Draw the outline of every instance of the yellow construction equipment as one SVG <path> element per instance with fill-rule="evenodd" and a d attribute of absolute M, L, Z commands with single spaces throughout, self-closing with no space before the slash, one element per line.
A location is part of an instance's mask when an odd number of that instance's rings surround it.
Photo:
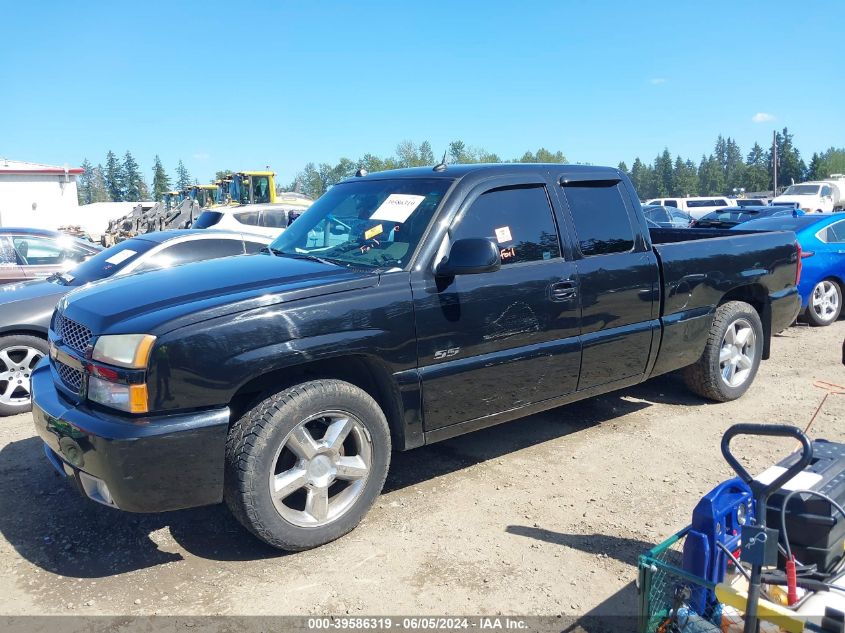
<path fill-rule="evenodd" d="M 271 171 L 243 171 L 232 174 L 232 178 L 229 188 L 229 197 L 233 205 L 272 203 L 276 203 L 276 194 L 275 173 Z"/>

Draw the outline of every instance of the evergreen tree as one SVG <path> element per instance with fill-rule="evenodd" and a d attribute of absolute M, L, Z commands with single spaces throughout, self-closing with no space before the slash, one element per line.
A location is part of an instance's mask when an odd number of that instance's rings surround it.
<path fill-rule="evenodd" d="M 134 202 L 144 200 L 147 194 L 147 188 L 142 176 L 137 162 L 128 150 L 124 155 L 123 165 L 124 187 L 124 200 Z"/>
<path fill-rule="evenodd" d="M 93 174 L 93 167 L 86 157 L 82 164 L 83 173 L 79 175 L 77 183 L 78 201 L 80 205 L 90 204 L 94 201 L 93 196 L 92 182 Z"/>
<path fill-rule="evenodd" d="M 664 197 L 669 195 L 673 195 L 674 188 L 673 181 L 673 163 L 667 147 L 663 152 L 655 158 L 654 165 L 654 171 L 655 197 Z"/>
<path fill-rule="evenodd" d="M 630 178 L 630 174 L 629 172 L 626 164 L 624 161 L 620 161 L 617 166 L 617 169 L 621 172 L 629 176 Z"/>
<path fill-rule="evenodd" d="M 653 176 L 651 167 L 644 164 L 639 157 L 636 157 L 631 169 L 631 180 L 641 200 L 645 200 L 655 197 L 655 188 L 653 184 Z"/>
<path fill-rule="evenodd" d="M 820 176 L 821 156 L 816 152 L 814 152 L 807 170 L 807 178 L 810 180 L 816 180 L 824 177 Z"/>
<path fill-rule="evenodd" d="M 717 158 L 712 154 L 706 158 L 703 156 L 698 170 L 699 182 L 699 193 L 704 196 L 715 195 L 723 195 L 726 189 L 724 172 L 722 166 Z"/>
<path fill-rule="evenodd" d="M 107 202 L 111 200 L 110 196 L 104 175 L 104 167 L 99 163 L 92 171 L 91 185 L 92 197 L 92 202 Z"/>
<path fill-rule="evenodd" d="M 106 165 L 104 175 L 105 184 L 109 197 L 110 201 L 118 202 L 124 200 L 124 180 L 123 167 L 113 152 L 109 150 L 106 157 Z"/>
<path fill-rule="evenodd" d="M 728 137 L 725 144 L 725 181 L 728 192 L 734 189 L 745 188 L 745 164 L 743 160 L 741 151 L 738 145 L 732 138 Z"/>
<path fill-rule="evenodd" d="M 801 182 L 804 178 L 807 168 L 800 156 L 800 152 L 795 147 L 793 143 L 793 135 L 789 134 L 787 128 L 784 128 L 781 133 L 776 134 L 777 143 L 778 175 L 778 187 L 787 186 L 795 182 Z M 769 173 L 772 173 L 772 158 L 770 149 L 768 153 L 768 163 Z"/>
<path fill-rule="evenodd" d="M 176 188 L 181 191 L 183 189 L 191 186 L 192 182 L 191 176 L 181 159 L 179 161 L 176 168 L 175 183 Z"/>
<path fill-rule="evenodd" d="M 753 192 L 768 191 L 771 186 L 771 180 L 768 169 L 766 154 L 761 146 L 756 142 L 746 158 L 746 166 L 744 170 L 744 180 L 746 191 Z"/>
<path fill-rule="evenodd" d="M 675 161 L 673 171 L 673 188 L 671 195 L 683 197 L 698 195 L 698 174 L 694 164 L 690 161 L 683 161 L 679 155 Z"/>
<path fill-rule="evenodd" d="M 717 138 L 714 150 L 714 157 L 724 174 L 727 168 L 727 156 L 728 152 L 727 147 L 727 143 L 721 134 Z"/>
<path fill-rule="evenodd" d="M 166 173 L 159 156 L 156 155 L 154 160 L 152 185 L 153 187 L 153 198 L 156 202 L 162 200 L 165 192 L 169 190 L 171 185 L 170 180 Z"/>

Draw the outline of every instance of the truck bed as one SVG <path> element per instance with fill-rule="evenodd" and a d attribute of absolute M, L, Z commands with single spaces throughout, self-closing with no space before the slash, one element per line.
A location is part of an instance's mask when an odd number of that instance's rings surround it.
<path fill-rule="evenodd" d="M 725 297 L 746 301 L 759 308 L 765 328 L 774 334 L 789 326 L 796 315 L 786 310 L 772 310 L 772 303 L 787 300 L 790 293 L 794 295 L 797 263 L 794 233 L 788 231 L 760 232 L 717 229 L 656 229 L 650 229 L 653 249 L 660 263 L 661 285 L 661 317 L 664 327 L 663 339 L 654 374 L 670 371 L 695 362 L 709 330 L 712 314 Z"/>

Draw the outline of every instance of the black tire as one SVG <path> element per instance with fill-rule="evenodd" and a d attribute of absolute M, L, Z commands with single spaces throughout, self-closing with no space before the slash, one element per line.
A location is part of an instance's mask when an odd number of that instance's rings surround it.
<path fill-rule="evenodd" d="M 817 327 L 822 327 L 827 326 L 837 321 L 841 313 L 843 296 L 842 295 L 842 288 L 838 282 L 832 279 L 825 279 L 817 283 L 810 295 L 807 308 L 804 312 L 804 320 L 812 326 Z M 824 283 L 829 283 L 836 294 L 836 302 L 835 311 L 831 314 L 826 319 L 816 313 L 813 307 L 813 298 L 818 288 Z"/>
<path fill-rule="evenodd" d="M 290 551 L 299 551 L 319 546 L 339 538 L 355 528 L 369 510 L 383 487 L 391 457 L 391 443 L 388 423 L 381 408 L 366 392 L 346 382 L 330 378 L 302 383 L 266 397 L 234 423 L 229 432 L 226 446 L 224 499 L 233 514 L 249 531 L 271 546 Z M 269 479 L 272 472 L 277 472 L 277 461 L 294 432 L 305 420 L 327 411 L 352 416 L 364 429 L 357 435 L 368 439 L 370 466 L 357 497 L 344 512 L 324 525 L 312 527 L 297 525 L 282 516 L 271 496 Z"/>
<path fill-rule="evenodd" d="M 691 391 L 707 399 L 719 402 L 732 401 L 742 396 L 752 384 L 759 367 L 764 343 L 762 323 L 756 310 L 749 304 L 739 301 L 730 301 L 717 308 L 704 351 L 698 361 L 684 369 L 683 373 L 686 384 Z M 735 324 L 748 324 L 753 332 L 755 339 L 755 348 L 751 365 L 741 384 L 731 386 L 723 375 L 720 360 L 720 355 L 727 332 Z"/>
<path fill-rule="evenodd" d="M 35 336 L 27 335 L 10 335 L 0 337 L 0 416 L 8 416 L 31 411 L 30 375 L 40 358 L 48 354 L 48 344 L 46 340 Z M 27 361 L 26 349 L 37 351 L 40 355 Z"/>

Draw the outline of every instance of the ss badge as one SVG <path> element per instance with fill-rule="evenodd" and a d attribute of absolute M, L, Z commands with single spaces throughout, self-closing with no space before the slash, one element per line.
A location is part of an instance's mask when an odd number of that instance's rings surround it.
<path fill-rule="evenodd" d="M 460 352 L 460 347 L 451 348 L 444 350 L 439 350 L 434 353 L 434 359 L 437 360 L 443 359 L 455 356 Z"/>

